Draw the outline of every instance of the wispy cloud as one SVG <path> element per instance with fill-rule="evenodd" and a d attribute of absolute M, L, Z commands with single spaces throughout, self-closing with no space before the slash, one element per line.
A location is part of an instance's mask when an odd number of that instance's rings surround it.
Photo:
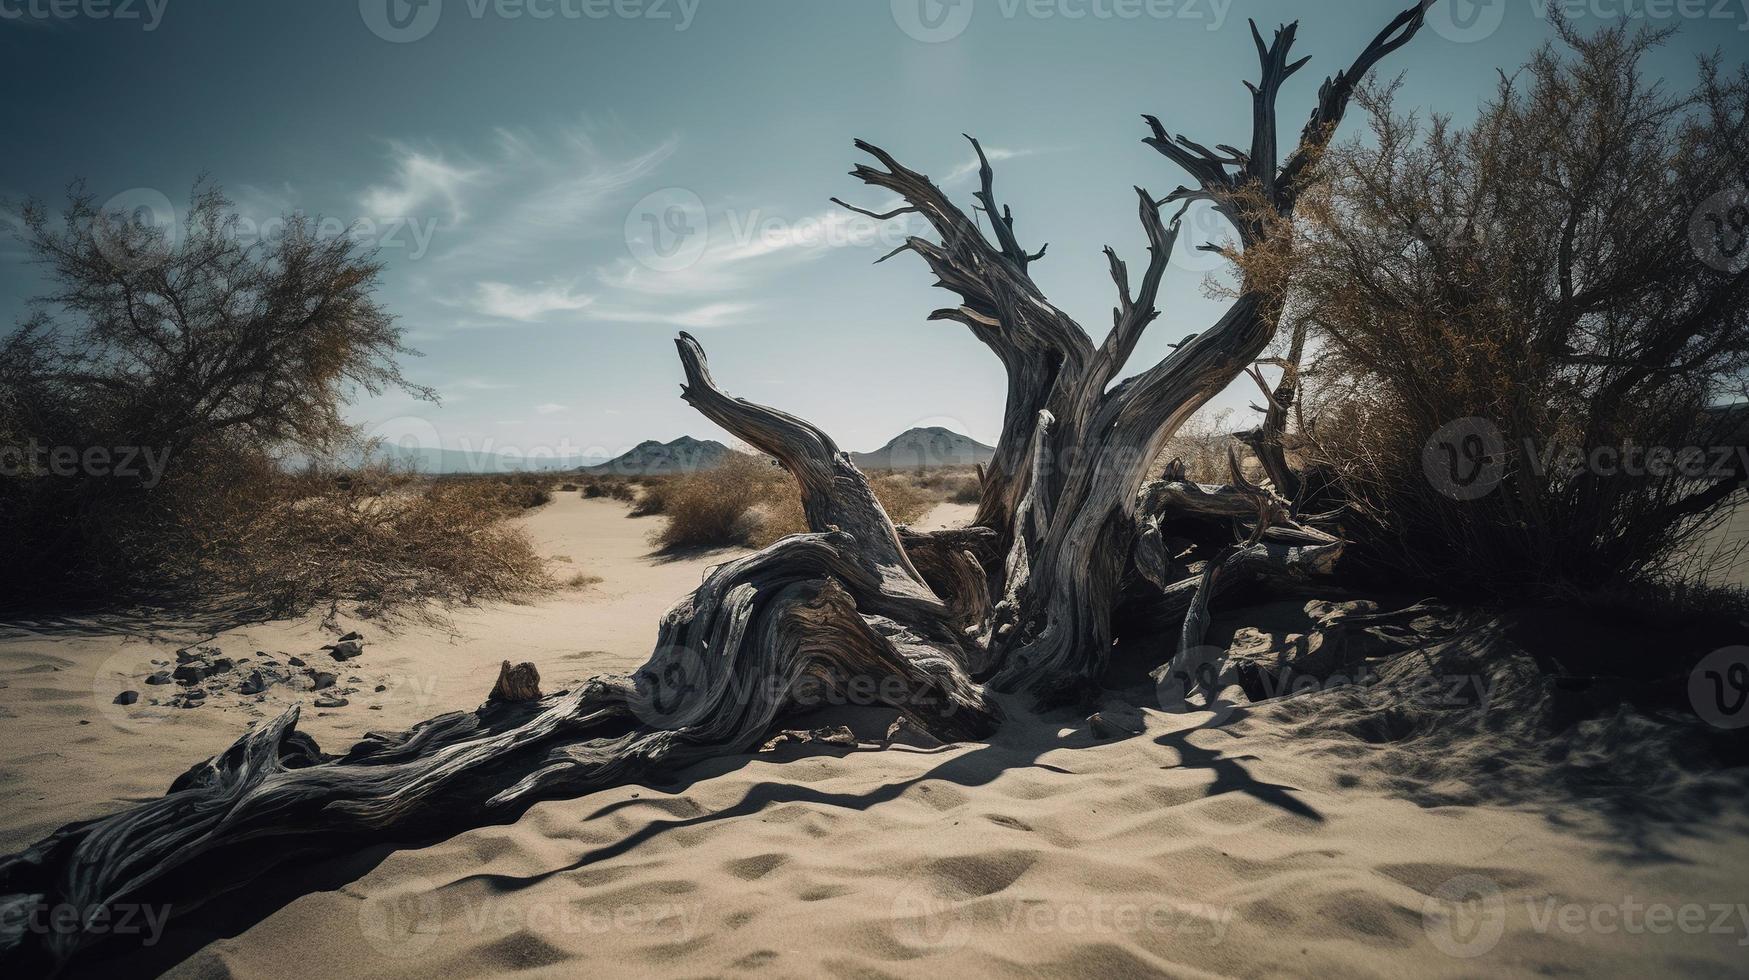
<path fill-rule="evenodd" d="M 816 259 L 836 249 L 850 247 L 877 248 L 884 252 L 902 243 L 909 229 L 902 219 L 879 221 L 842 209 L 823 210 L 797 219 L 783 218 L 778 210 L 752 209 L 723 211 L 709 217 L 708 242 L 696 260 L 680 269 L 659 270 L 624 257 L 595 269 L 596 280 L 610 289 L 653 295 L 691 294 L 733 291 L 748 288 L 799 263 Z"/>
<path fill-rule="evenodd" d="M 594 304 L 594 297 L 576 292 L 571 285 L 537 285 L 525 288 L 498 281 L 486 281 L 478 284 L 476 294 L 471 305 L 475 311 L 490 317 L 527 322 L 536 321 L 553 312 L 582 310 Z"/>
<path fill-rule="evenodd" d="M 441 156 L 420 151 L 395 143 L 392 147 L 395 173 L 390 183 L 368 188 L 361 196 L 361 204 L 367 213 L 384 218 L 408 217 L 425 213 L 434 203 L 441 202 L 447 208 L 452 223 L 459 223 L 466 215 L 463 192 L 483 177 L 482 170 L 449 163 Z"/>
<path fill-rule="evenodd" d="M 1000 161 L 1030 156 L 1051 151 L 1043 149 L 1022 148 L 984 147 L 984 155 L 993 164 Z M 969 159 L 952 169 L 942 180 L 944 184 L 957 182 L 977 173 L 980 164 L 974 152 Z"/>
<path fill-rule="evenodd" d="M 730 325 L 744 320 L 745 315 L 755 307 L 749 304 L 725 302 L 707 304 L 686 309 L 668 311 L 656 310 L 596 310 L 591 313 L 592 319 L 631 323 L 652 323 L 678 327 L 705 329 Z"/>
<path fill-rule="evenodd" d="M 480 218 L 441 256 L 444 261 L 460 264 L 504 264 L 547 261 L 558 255 L 575 255 L 579 242 L 604 226 L 619 229 L 621 214 L 604 221 L 606 207 L 651 176 L 674 152 L 679 140 L 674 136 L 640 152 L 619 155 L 605 150 L 586 127 L 566 127 L 544 137 L 505 130 L 496 131 L 495 157 L 484 169 L 491 177 L 477 188 Z"/>

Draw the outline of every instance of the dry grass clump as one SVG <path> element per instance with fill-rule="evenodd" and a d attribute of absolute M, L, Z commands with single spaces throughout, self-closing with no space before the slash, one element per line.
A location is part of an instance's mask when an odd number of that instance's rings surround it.
<path fill-rule="evenodd" d="M 610 499 L 628 502 L 637 500 L 637 492 L 629 481 L 621 478 L 605 477 L 593 477 L 582 482 L 580 489 L 581 496 L 586 499 Z"/>
<path fill-rule="evenodd" d="M 175 576 L 184 580 L 208 582 L 236 593 L 270 616 L 292 615 L 323 604 L 352 603 L 366 616 L 425 602 L 455 603 L 520 598 L 552 584 L 524 530 L 505 521 L 548 496 L 536 481 L 520 478 L 425 479 L 379 467 L 349 472 L 315 469 L 298 474 L 262 472 L 253 480 L 237 482 L 205 509 L 204 520 L 192 524 L 190 565 Z"/>
<path fill-rule="evenodd" d="M 751 512 L 754 505 L 768 498 L 774 474 L 783 475 L 767 461 L 743 454 L 735 454 L 714 468 L 649 483 L 633 514 L 661 513 L 669 517 L 665 526 L 653 536 L 653 543 L 665 551 L 749 543 L 759 522 Z"/>
<path fill-rule="evenodd" d="M 807 531 L 799 490 L 793 478 L 766 458 L 737 453 L 719 467 L 681 476 L 660 478 L 647 483 L 633 515 L 665 514 L 670 520 L 653 538 L 653 543 L 665 550 L 743 545 L 762 548 L 788 535 Z M 961 474 L 943 478 L 936 470 L 923 474 L 894 474 L 870 477 L 871 488 L 895 524 L 913 523 L 970 479 L 976 492 L 975 479 Z"/>
<path fill-rule="evenodd" d="M 1224 409 L 1214 412 L 1199 412 L 1191 416 L 1167 442 L 1148 475 L 1148 479 L 1158 479 L 1168 463 L 1175 459 L 1184 463 L 1187 480 L 1205 484 L 1219 484 L 1231 482 L 1228 448 L 1239 445 L 1232 435 L 1231 410 Z M 1241 445 L 1241 458 L 1246 453 Z"/>
<path fill-rule="evenodd" d="M 565 579 L 563 583 L 564 587 L 572 589 L 582 589 L 599 583 L 603 581 L 602 577 L 582 572 L 577 572 Z"/>
<path fill-rule="evenodd" d="M 671 493 L 675 490 L 681 478 L 669 476 L 645 478 L 633 494 L 633 505 L 628 516 L 634 517 L 653 516 L 666 513 Z"/>

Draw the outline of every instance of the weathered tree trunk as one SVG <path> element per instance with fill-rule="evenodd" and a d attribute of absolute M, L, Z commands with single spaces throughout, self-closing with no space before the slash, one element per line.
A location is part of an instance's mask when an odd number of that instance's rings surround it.
<path fill-rule="evenodd" d="M 602 677 L 538 700 L 538 676 L 506 666 L 495 697 L 475 712 L 443 715 L 404 733 L 373 734 L 341 756 L 327 755 L 297 730 L 295 706 L 176 781 L 164 798 L 61 830 L 23 853 L 0 861 L 0 962 L 54 969 L 96 938 L 92 933 L 39 933 L 28 928 L 30 909 L 67 904 L 91 915 L 117 902 L 174 899 L 182 911 L 277 862 L 376 841 L 404 841 L 513 817 L 532 802 L 656 776 L 706 757 L 752 751 L 784 716 L 823 696 L 885 703 L 944 741 L 984 737 L 1000 720 L 989 691 L 1022 691 L 1049 702 L 1077 698 L 1099 681 L 1114 639 L 1112 614 L 1127 587 L 1152 582 L 1163 610 L 1186 619 L 1183 637 L 1198 636 L 1215 592 L 1241 578 L 1294 580 L 1328 572 L 1342 545 L 1329 535 L 1294 523 L 1284 501 L 1236 477 L 1234 487 L 1142 483 L 1147 467 L 1180 424 L 1254 362 L 1272 340 L 1282 311 L 1276 288 L 1248 280 L 1224 317 L 1159 363 L 1115 384 L 1149 322 L 1180 224 L 1160 217 L 1163 204 L 1209 199 L 1232 221 L 1244 249 L 1283 247 L 1295 201 L 1362 74 L 1419 30 L 1420 6 L 1401 13 L 1347 70 L 1327 80 L 1294 154 L 1277 164 L 1274 105 L 1279 85 L 1305 62 L 1288 62 L 1294 27 L 1282 28 L 1267 46 L 1252 26 L 1263 70 L 1254 98 L 1250 152 L 1172 138 L 1152 116 L 1150 144 L 1192 174 L 1198 184 L 1158 199 L 1137 188 L 1138 213 L 1149 242 L 1149 261 L 1133 291 L 1126 265 L 1107 249 L 1118 298 L 1112 327 L 1099 344 L 1043 296 L 1027 270 L 1045 254 L 1019 245 L 1011 212 L 997 203 L 982 147 L 978 204 L 990 219 L 994 242 L 932 183 L 875 146 L 858 142 L 882 167 L 857 166 L 854 176 L 895 193 L 932 225 L 941 241 L 912 238 L 900 250 L 918 253 L 960 302 L 931 316 L 963 323 L 1002 360 L 1010 383 L 1003 427 L 973 528 L 924 535 L 893 526 L 864 477 L 824 432 L 804 420 L 724 394 L 711 379 L 701 346 L 685 333 L 677 340 L 687 401 L 731 433 L 776 458 L 799 482 L 809 531 L 719 567 L 664 616 L 651 660 L 630 677 Z M 1195 571 L 1161 531 L 1167 522 L 1189 521 L 1220 529 L 1251 520 L 1245 544 L 1204 553 Z M 1161 638 L 1162 661 L 1189 641 Z"/>

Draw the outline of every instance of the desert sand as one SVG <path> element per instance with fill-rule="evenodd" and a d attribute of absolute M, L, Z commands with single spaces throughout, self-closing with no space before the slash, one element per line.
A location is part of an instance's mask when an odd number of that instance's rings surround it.
<path fill-rule="evenodd" d="M 1234 688 L 1214 711 L 1157 711 L 1145 676 L 1120 695 L 1142 707 L 1142 734 L 1100 739 L 1080 712 L 1038 716 L 1010 703 L 1011 719 L 990 744 L 882 746 L 889 714 L 841 711 L 829 721 L 852 726 L 860 747 L 795 746 L 696 766 L 676 784 L 626 787 L 534 807 L 512 825 L 481 828 L 423 848 L 379 849 L 288 873 L 251 903 L 201 909 L 125 969 L 183 976 L 357 975 L 460 978 L 500 974 L 887 976 L 1038 973 L 1045 976 L 1739 974 L 1749 962 L 1749 822 L 1742 776 L 1685 769 L 1685 734 L 1626 711 L 1546 740 L 1532 729 L 1562 698 L 1518 655 L 1475 661 L 1473 709 L 1457 712 L 1404 695 L 1423 662 L 1461 670 L 1479 646 L 1510 641 L 1478 628 L 1393 663 L 1372 692 L 1331 686 L 1252 706 Z M 598 672 L 631 670 L 646 658 L 661 612 L 732 551 L 665 562 L 647 555 L 655 519 L 627 519 L 624 505 L 563 495 L 525 520 L 557 571 L 600 576 L 601 582 L 523 604 L 452 610 L 446 624 L 338 621 L 365 634 L 364 655 L 335 666 L 321 648 L 336 637 L 314 617 L 205 635 L 139 620 L 38 623 L 0 635 L 0 851 L 17 851 L 57 826 L 162 793 L 174 775 L 229 745 L 248 723 L 302 702 L 302 727 L 333 752 L 368 729 L 400 729 L 438 712 L 476 706 L 504 660 L 535 662 L 549 692 Z M 315 710 L 312 692 L 277 686 L 257 698 L 219 689 L 198 709 L 152 707 L 139 678 L 192 642 L 233 656 L 327 665 L 349 704 Z M 1292 601 L 1225 618 L 1210 637 L 1261 663 L 1363 608 L 1347 602 Z M 967 515 L 944 507 L 923 523 L 939 527 Z M 123 688 L 143 694 L 132 707 L 111 703 Z"/>

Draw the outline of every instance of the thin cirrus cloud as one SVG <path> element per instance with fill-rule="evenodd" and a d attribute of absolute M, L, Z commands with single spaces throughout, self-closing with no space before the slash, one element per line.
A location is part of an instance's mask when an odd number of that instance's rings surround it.
<path fill-rule="evenodd" d="M 595 301 L 593 296 L 577 293 L 568 285 L 537 285 L 525 288 L 499 281 L 486 281 L 478 284 L 472 307 L 476 312 L 489 317 L 535 323 L 553 312 L 573 312 L 589 308 Z"/>
<path fill-rule="evenodd" d="M 614 243 L 618 241 L 621 215 L 606 213 L 628 190 L 640 186 L 672 155 L 679 142 L 674 136 L 638 153 L 612 154 L 584 127 L 567 127 L 545 138 L 504 130 L 497 131 L 496 155 L 489 169 L 493 183 L 480 189 L 480 216 L 444 250 L 441 260 L 457 265 L 498 266 L 514 263 L 520 268 L 561 255 L 574 256 L 579 244 L 602 236 L 603 229 L 611 229 Z"/>
<path fill-rule="evenodd" d="M 555 319 L 554 314 L 587 312 L 587 319 L 622 323 L 650 323 L 702 329 L 729 325 L 741 321 L 746 313 L 753 309 L 751 304 L 727 302 L 709 303 L 673 309 L 614 308 L 598 305 L 595 296 L 576 292 L 571 285 L 536 285 L 526 289 L 506 283 L 493 281 L 481 283 L 470 305 L 474 312 L 491 319 L 535 323 Z"/>
<path fill-rule="evenodd" d="M 778 207 L 718 210 L 709 215 L 707 244 L 695 262 L 682 269 L 658 271 L 628 257 L 623 207 L 656 182 L 652 179 L 677 149 L 677 136 L 633 151 L 611 151 L 589 126 L 572 126 L 537 135 L 524 131 L 496 130 L 489 151 L 473 154 L 392 144 L 392 176 L 361 194 L 361 203 L 376 215 L 445 216 L 429 261 L 432 280 L 457 284 L 436 302 L 468 314 L 449 323 L 452 328 L 566 320 L 650 324 L 699 329 L 742 323 L 754 306 L 725 295 L 751 287 L 782 271 L 848 246 L 891 251 L 910 230 L 902 220 L 880 221 L 836 207 L 789 220 Z M 594 269 L 595 288 L 586 290 L 577 285 L 578 267 Z M 992 157 L 1003 159 L 1029 151 L 996 150 Z"/>
<path fill-rule="evenodd" d="M 747 288 L 786 268 L 824 256 L 835 249 L 850 247 L 878 248 L 884 252 L 902 243 L 909 229 L 901 219 L 880 221 L 842 209 L 826 210 L 791 220 L 761 209 L 723 211 L 710 216 L 707 244 L 696 260 L 681 269 L 656 270 L 623 257 L 595 269 L 595 278 L 606 287 L 631 293 L 657 295 L 728 292 Z"/>
<path fill-rule="evenodd" d="M 1051 151 L 1045 149 L 984 147 L 984 155 L 991 163 L 1028 156 Z M 978 171 L 980 164 L 975 152 L 971 158 L 952 169 L 941 181 L 944 184 L 957 182 L 970 176 Z"/>
<path fill-rule="evenodd" d="M 392 144 L 392 153 L 395 159 L 395 174 L 390 183 L 367 188 L 361 196 L 361 204 L 367 213 L 385 219 L 410 217 L 427 214 L 434 205 L 446 207 L 451 224 L 462 222 L 466 215 L 464 196 L 469 187 L 482 179 L 483 171 L 449 163 L 440 156 L 419 151 L 400 144 Z"/>

